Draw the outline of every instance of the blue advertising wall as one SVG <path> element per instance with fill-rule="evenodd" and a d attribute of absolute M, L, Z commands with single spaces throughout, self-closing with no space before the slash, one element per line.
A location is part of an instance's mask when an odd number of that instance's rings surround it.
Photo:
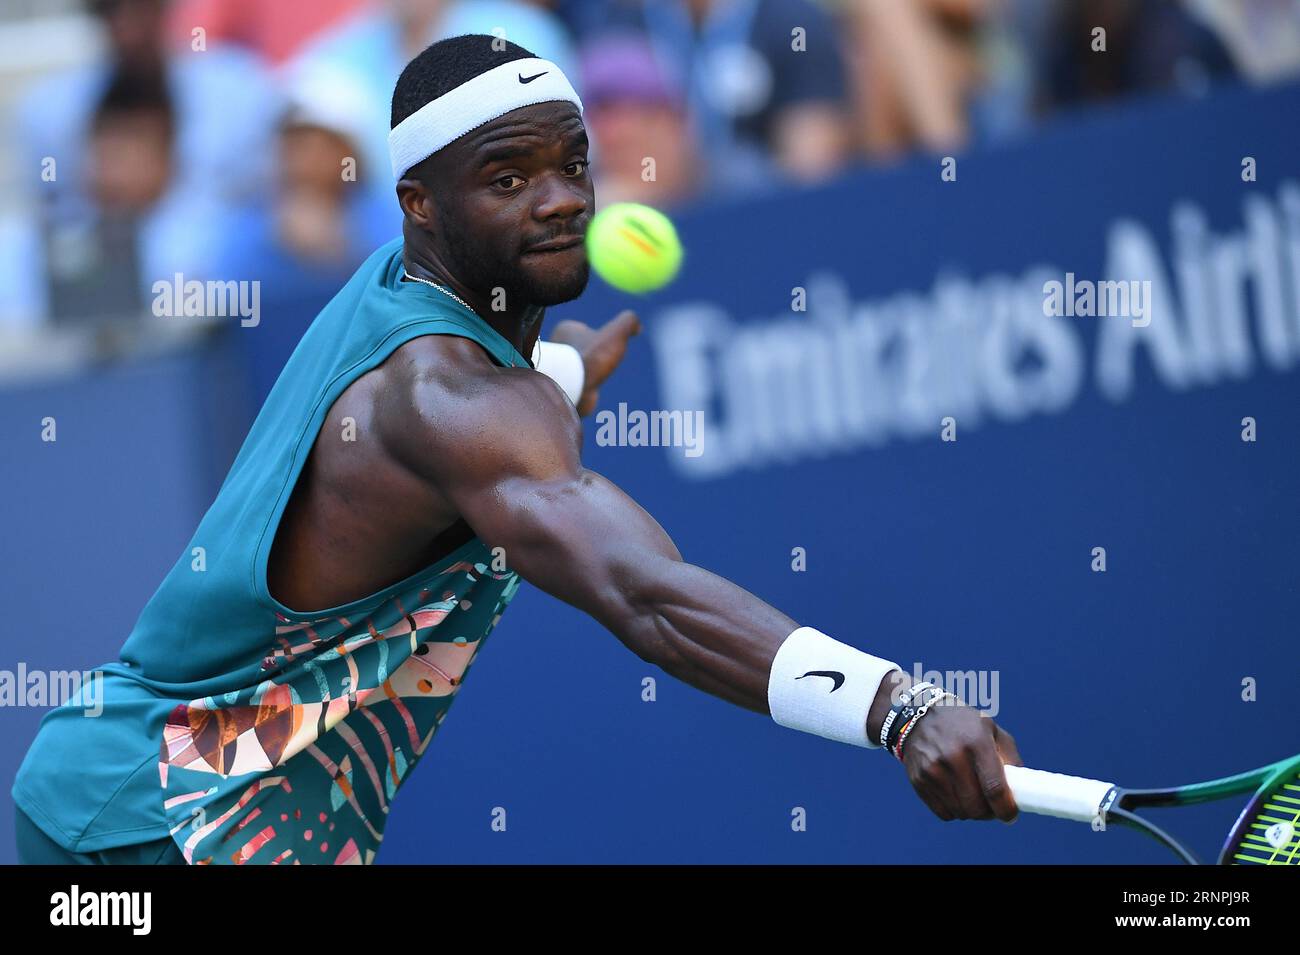
<path fill-rule="evenodd" d="M 920 670 L 976 672 L 981 701 L 1016 738 L 1027 765 L 1149 786 L 1237 772 L 1300 750 L 1295 712 L 1300 591 L 1300 167 L 1300 87 L 1226 92 L 1198 102 L 1151 102 L 1076 118 L 1018 146 L 961 154 L 948 181 L 937 156 L 746 204 L 701 206 L 678 220 L 688 259 L 670 290 L 635 302 L 600 285 L 551 316 L 598 322 L 635 303 L 647 329 L 602 395 L 602 412 L 700 411 L 705 426 L 698 456 L 681 447 L 609 445 L 587 421 L 585 459 L 654 514 L 689 560 L 730 578 L 801 622 Z M 1158 862 L 1170 857 L 1138 836 L 1032 817 L 1004 825 L 938 822 L 889 758 L 792 732 L 665 677 L 580 613 L 524 586 L 389 820 L 382 862 Z M 102 440 L 63 445 L 56 464 L 32 437 L 49 395 L 4 394 L 4 666 L 84 667 L 110 658 L 211 496 L 210 475 L 184 422 L 158 422 L 143 446 L 130 429 L 136 415 L 176 417 L 144 384 L 104 405 L 102 379 L 58 389 L 69 421 L 94 419 Z M 1151 282 L 1144 316 L 1046 316 L 1043 284 L 1070 271 L 1078 280 Z M 1237 806 L 1184 809 L 1170 825 L 1211 857 Z M 1 710 L 0 768 L 11 780 L 39 713 Z M 807 832 L 791 830 L 796 808 L 807 811 Z M 1105 548 L 1106 572 L 1094 572 L 1095 548 Z M 1249 417 L 1257 440 L 1241 440 Z"/>

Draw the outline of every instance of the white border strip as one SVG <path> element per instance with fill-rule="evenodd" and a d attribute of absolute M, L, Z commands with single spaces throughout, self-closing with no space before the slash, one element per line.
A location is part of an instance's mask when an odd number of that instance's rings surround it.
<path fill-rule="evenodd" d="M 425 105 L 393 128 L 388 138 L 392 170 L 395 180 L 400 180 L 408 170 L 466 133 L 515 109 L 544 102 L 563 101 L 573 102 L 581 113 L 582 104 L 575 90 L 555 63 L 541 58 L 525 58 L 508 62 L 479 75 Z"/>

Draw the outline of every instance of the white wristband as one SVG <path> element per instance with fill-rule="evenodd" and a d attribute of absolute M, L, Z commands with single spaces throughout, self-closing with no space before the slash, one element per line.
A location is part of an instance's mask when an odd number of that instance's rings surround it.
<path fill-rule="evenodd" d="M 867 716 L 885 676 L 892 671 L 901 669 L 897 664 L 871 655 L 839 642 L 810 627 L 801 627 L 793 632 L 778 649 L 769 675 L 768 702 L 772 717 L 780 725 L 865 748 L 879 749 L 879 744 L 869 739 L 866 726 Z"/>
<path fill-rule="evenodd" d="M 552 342 L 546 342 L 539 339 L 533 352 L 532 361 L 536 370 L 552 378 L 561 388 L 576 406 L 581 397 L 585 381 L 585 370 L 580 353 L 570 345 Z"/>

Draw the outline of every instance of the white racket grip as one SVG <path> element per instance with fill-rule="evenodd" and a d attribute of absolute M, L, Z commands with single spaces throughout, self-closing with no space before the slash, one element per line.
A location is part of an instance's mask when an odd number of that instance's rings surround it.
<path fill-rule="evenodd" d="M 1004 769 L 1007 782 L 1021 811 L 1091 823 L 1096 818 L 1114 785 L 1108 782 L 1008 765 Z"/>

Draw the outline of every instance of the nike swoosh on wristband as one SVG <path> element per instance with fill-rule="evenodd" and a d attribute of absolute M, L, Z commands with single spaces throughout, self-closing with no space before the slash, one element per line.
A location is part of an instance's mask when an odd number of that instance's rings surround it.
<path fill-rule="evenodd" d="M 518 74 L 518 79 L 521 84 L 527 84 L 547 74 L 550 71 L 544 71 L 533 76 L 525 78 L 522 74 Z"/>
<path fill-rule="evenodd" d="M 832 693 L 839 689 L 844 683 L 846 678 L 844 674 L 838 671 L 810 671 L 795 679 L 802 679 L 809 676 L 818 676 L 833 679 L 834 685 L 830 691 Z"/>

